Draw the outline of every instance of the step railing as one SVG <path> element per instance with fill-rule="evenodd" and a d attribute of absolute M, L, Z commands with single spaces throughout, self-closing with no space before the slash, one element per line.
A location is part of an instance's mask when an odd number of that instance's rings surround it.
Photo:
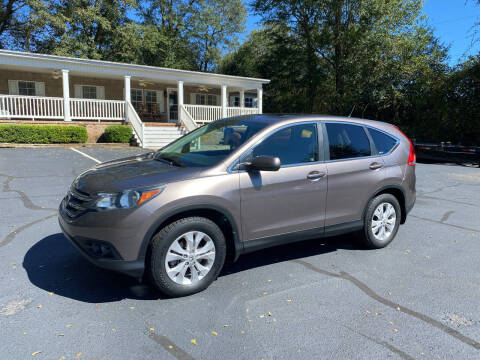
<path fill-rule="evenodd" d="M 181 124 L 184 125 L 185 129 L 189 132 L 194 130 L 197 128 L 197 124 L 189 112 L 186 107 L 186 105 L 180 105 L 179 108 L 180 113 L 179 114 L 179 119 Z"/>
<path fill-rule="evenodd" d="M 15 95 L 0 95 L 0 118 L 7 119 L 64 119 L 64 107 L 63 98 L 53 97 L 27 96 Z"/>
<path fill-rule="evenodd" d="M 139 117 L 135 109 L 131 103 L 130 102 L 126 102 L 126 119 L 131 125 L 133 133 L 136 135 L 136 138 L 139 143 L 139 146 L 143 148 L 145 143 L 144 138 L 144 124 Z"/>

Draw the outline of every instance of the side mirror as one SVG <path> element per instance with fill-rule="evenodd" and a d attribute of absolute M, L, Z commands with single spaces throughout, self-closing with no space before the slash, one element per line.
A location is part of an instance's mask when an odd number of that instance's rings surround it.
<path fill-rule="evenodd" d="M 281 166 L 281 160 L 277 157 L 269 156 L 261 155 L 263 156 L 258 156 L 253 159 L 250 163 L 246 163 L 242 164 L 242 167 L 247 170 L 266 171 L 278 171 Z"/>

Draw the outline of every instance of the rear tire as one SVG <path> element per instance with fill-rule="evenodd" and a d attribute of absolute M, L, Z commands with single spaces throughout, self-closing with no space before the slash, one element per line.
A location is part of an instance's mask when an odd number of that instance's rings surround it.
<path fill-rule="evenodd" d="M 372 199 L 367 206 L 364 217 L 364 228 L 360 233 L 360 239 L 366 247 L 373 249 L 378 249 L 386 247 L 395 237 L 398 231 L 401 219 L 401 207 L 396 197 L 391 194 L 381 194 Z"/>
<path fill-rule="evenodd" d="M 224 264 L 226 253 L 226 242 L 222 231 L 215 223 L 208 219 L 200 217 L 188 217 L 176 221 L 161 229 L 152 239 L 147 265 L 151 282 L 163 294 L 173 297 L 187 296 L 204 290 L 217 278 Z"/>

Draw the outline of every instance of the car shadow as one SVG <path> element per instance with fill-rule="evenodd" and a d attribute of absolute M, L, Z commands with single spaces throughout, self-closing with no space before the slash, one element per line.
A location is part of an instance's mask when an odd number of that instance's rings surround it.
<path fill-rule="evenodd" d="M 134 278 L 99 268 L 93 265 L 83 258 L 63 234 L 57 233 L 44 238 L 31 247 L 24 256 L 23 265 L 32 284 L 49 292 L 83 302 L 94 303 L 99 303 L 119 301 L 125 299 L 137 299 L 152 300 L 160 297 L 153 287 L 140 283 Z"/>
<path fill-rule="evenodd" d="M 142 283 L 131 277 L 96 267 L 83 258 L 68 240 L 60 232 L 46 237 L 39 241 L 28 250 L 23 261 L 23 266 L 32 284 L 46 291 L 79 301 L 90 303 L 100 303 L 120 301 L 124 299 L 151 300 L 158 299 L 166 299 L 147 283 Z M 241 256 L 235 263 L 227 263 L 219 276 L 224 276 L 272 264 L 324 254 L 341 249 L 355 250 L 362 249 L 353 240 L 352 234 L 330 238 L 321 238 L 283 245 L 262 250 Z"/>

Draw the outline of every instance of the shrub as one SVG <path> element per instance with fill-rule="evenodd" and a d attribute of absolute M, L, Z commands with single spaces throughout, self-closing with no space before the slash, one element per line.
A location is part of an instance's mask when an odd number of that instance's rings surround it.
<path fill-rule="evenodd" d="M 0 142 L 9 143 L 47 144 L 70 143 L 85 143 L 88 138 L 86 127 L 78 126 L 44 125 L 17 124 L 0 124 Z"/>
<path fill-rule="evenodd" d="M 132 130 L 130 126 L 126 125 L 111 125 L 106 127 L 104 132 L 102 136 L 102 142 L 113 143 L 129 143 L 132 137 Z"/>

